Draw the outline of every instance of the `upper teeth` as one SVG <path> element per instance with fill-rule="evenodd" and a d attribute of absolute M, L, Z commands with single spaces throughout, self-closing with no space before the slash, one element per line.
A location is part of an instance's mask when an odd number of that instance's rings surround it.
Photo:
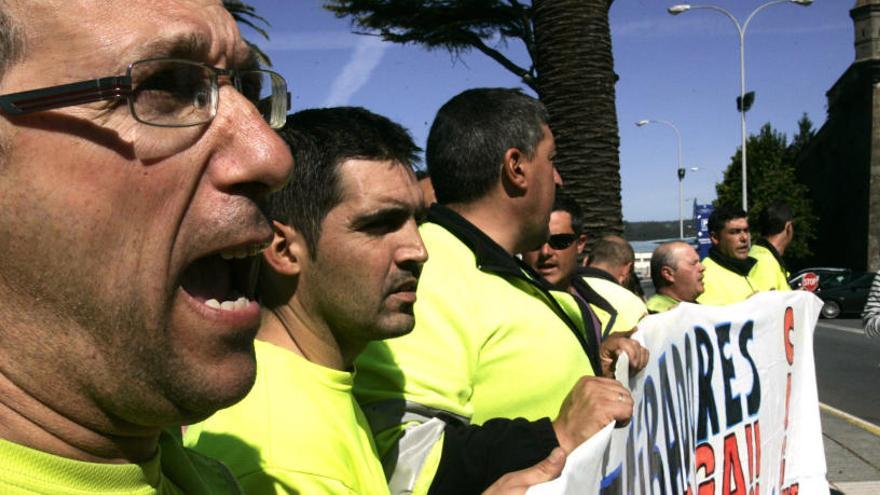
<path fill-rule="evenodd" d="M 262 244 L 253 244 L 251 245 L 227 250 L 220 253 L 221 258 L 225 260 L 234 259 L 241 259 L 256 255 L 263 251 L 268 246 L 267 242 Z"/>
<path fill-rule="evenodd" d="M 244 309 L 250 302 L 247 297 L 241 296 L 237 300 L 233 301 L 226 301 L 220 302 L 216 299 L 213 298 L 206 301 L 204 304 L 214 309 L 231 310 Z"/>

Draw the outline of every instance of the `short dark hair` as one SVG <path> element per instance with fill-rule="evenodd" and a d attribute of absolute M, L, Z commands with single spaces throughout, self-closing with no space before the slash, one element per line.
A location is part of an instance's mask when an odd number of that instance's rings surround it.
<path fill-rule="evenodd" d="M 571 226 L 574 233 L 579 235 L 583 233 L 583 214 L 581 209 L 575 200 L 574 197 L 566 193 L 563 189 L 557 188 L 553 207 L 551 211 L 560 211 L 567 212 L 571 218 Z"/>
<path fill-rule="evenodd" d="M 616 236 L 606 236 L 599 239 L 591 249 L 588 260 L 588 264 L 603 263 L 616 267 L 631 263 L 635 260 L 633 248 L 627 241 L 620 237 Z"/>
<path fill-rule="evenodd" d="M 504 155 L 509 148 L 517 148 L 530 158 L 534 155 L 538 144 L 544 136 L 543 127 L 548 121 L 547 111 L 541 102 L 517 89 L 495 88 L 478 88 L 465 91 L 454 97 L 441 107 L 432 125 L 427 141 L 426 162 L 433 184 L 438 202 L 443 204 L 472 202 L 484 196 L 499 179 Z"/>
<path fill-rule="evenodd" d="M 760 234 L 765 237 L 777 234 L 783 231 L 787 223 L 793 221 L 793 213 L 791 208 L 785 201 L 774 201 L 763 208 L 760 213 L 758 219 L 758 225 L 760 230 Z"/>
<path fill-rule="evenodd" d="M 296 228 L 304 238 L 311 256 L 315 257 L 322 222 L 330 210 L 342 201 L 338 171 L 341 164 L 350 159 L 358 159 L 395 162 L 410 169 L 418 160 L 418 154 L 421 150 L 416 146 L 407 130 L 387 118 L 359 107 L 337 107 L 304 110 L 288 116 L 285 126 L 278 132 L 290 148 L 294 158 L 294 166 L 288 182 L 283 189 L 269 196 L 267 203 L 269 217 Z"/>
<path fill-rule="evenodd" d="M 731 207 L 722 205 L 715 208 L 708 218 L 708 228 L 710 233 L 718 233 L 723 230 L 726 224 L 731 220 L 742 218 L 747 218 L 746 212 L 740 208 Z"/>

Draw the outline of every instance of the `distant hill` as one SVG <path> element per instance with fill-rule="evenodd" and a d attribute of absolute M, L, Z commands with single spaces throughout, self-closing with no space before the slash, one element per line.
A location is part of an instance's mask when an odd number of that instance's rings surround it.
<path fill-rule="evenodd" d="M 629 241 L 642 241 L 660 239 L 677 238 L 679 235 L 679 225 L 678 220 L 673 220 L 669 221 L 653 221 L 631 222 L 624 221 L 624 238 Z M 685 237 L 690 237 L 695 235 L 694 224 L 692 219 L 686 219 L 684 222 L 684 233 Z"/>

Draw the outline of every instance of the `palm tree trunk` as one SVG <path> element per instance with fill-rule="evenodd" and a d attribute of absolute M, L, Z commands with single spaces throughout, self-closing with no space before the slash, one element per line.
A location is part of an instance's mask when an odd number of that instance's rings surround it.
<path fill-rule="evenodd" d="M 619 154 L 619 139 L 615 100 L 615 80 L 608 13 L 612 0 L 534 0 L 534 27 L 537 51 L 535 63 L 538 78 L 538 95 L 548 110 L 557 145 L 556 165 L 565 182 L 564 188 L 575 197 L 584 211 L 585 227 L 592 240 L 607 234 L 622 234 L 621 194 Z"/>

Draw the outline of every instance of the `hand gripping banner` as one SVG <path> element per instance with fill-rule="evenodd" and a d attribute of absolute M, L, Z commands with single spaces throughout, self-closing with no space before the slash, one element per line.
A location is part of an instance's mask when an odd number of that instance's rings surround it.
<path fill-rule="evenodd" d="M 652 353 L 647 369 L 629 378 L 625 358 L 618 363 L 617 376 L 632 392 L 635 403 L 632 421 L 625 428 L 609 425 L 570 454 L 561 478 L 529 489 L 528 495 L 598 494 L 607 495 L 808 495 L 829 493 L 816 387 L 813 347 L 813 333 L 822 303 L 816 296 L 802 291 L 760 293 L 741 303 L 722 307 L 681 304 L 672 311 L 643 318 L 635 337 Z"/>

